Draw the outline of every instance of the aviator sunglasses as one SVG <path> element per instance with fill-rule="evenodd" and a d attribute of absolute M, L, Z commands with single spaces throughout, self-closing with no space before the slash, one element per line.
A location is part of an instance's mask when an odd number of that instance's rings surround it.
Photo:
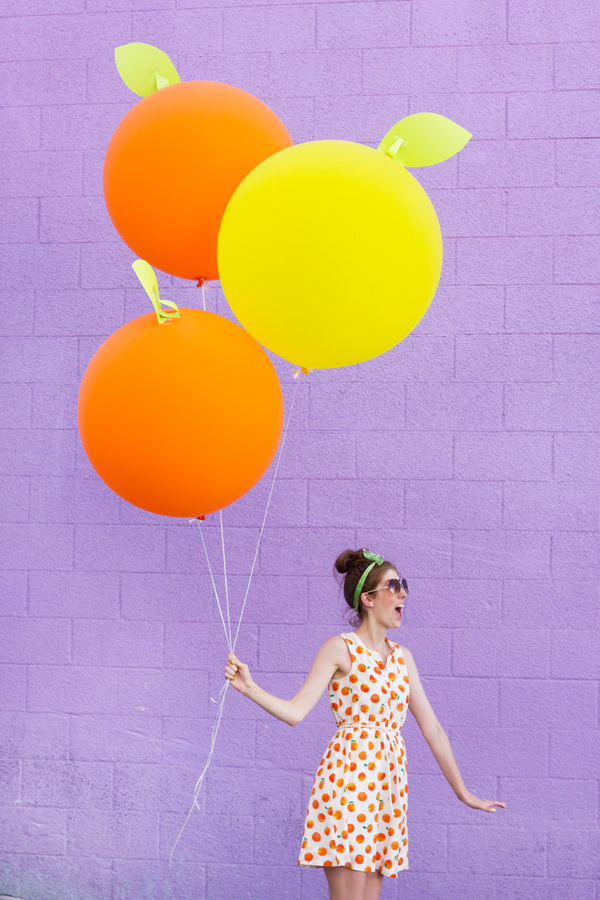
<path fill-rule="evenodd" d="M 380 590 L 386 589 L 390 591 L 390 593 L 399 594 L 403 590 L 407 596 L 409 592 L 407 581 L 405 578 L 397 579 L 399 578 L 392 578 L 386 582 L 386 584 L 376 589 L 370 591 L 364 592 L 368 594 L 376 592 Z"/>

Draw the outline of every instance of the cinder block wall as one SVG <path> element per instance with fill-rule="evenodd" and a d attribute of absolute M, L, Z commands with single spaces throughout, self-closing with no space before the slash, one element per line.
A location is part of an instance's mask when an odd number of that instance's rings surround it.
<path fill-rule="evenodd" d="M 509 804 L 492 818 L 457 802 L 412 721 L 405 726 L 409 760 L 411 869 L 383 887 L 383 898 L 467 900 L 593 900 L 598 869 L 598 557 L 597 553 L 599 182 L 598 10 L 589 0 L 368 0 L 318 3 L 216 0 L 6 0 L 1 7 L 0 126 L 2 136 L 0 313 L 2 400 L 0 458 L 2 596 L 0 610 L 0 891 L 31 900 L 280 900 L 322 900 L 326 895 L 323 874 L 296 867 L 302 820 L 316 765 L 333 729 L 324 704 L 293 731 L 230 691 L 212 769 L 170 869 L 167 860 L 207 754 L 226 648 L 195 526 L 140 513 L 109 492 L 92 471 L 77 440 L 75 408 L 79 380 L 92 353 L 110 332 L 149 307 L 130 267 L 133 256 L 117 237 L 104 210 L 100 177 L 104 151 L 115 125 L 136 100 L 115 73 L 113 47 L 134 40 L 156 44 L 170 54 L 183 78 L 221 79 L 256 93 L 280 115 L 297 141 L 336 137 L 376 145 L 389 126 L 407 113 L 427 110 L 445 114 L 474 133 L 459 157 L 416 174 L 431 195 L 441 222 L 446 250 L 441 286 L 427 316 L 411 336 L 380 360 L 336 372 L 317 372 L 302 380 L 238 648 L 259 683 L 278 694 L 293 696 L 323 638 L 348 629 L 330 566 L 345 546 L 367 546 L 394 559 L 412 586 L 399 641 L 411 649 L 469 788 Z M 267 494 L 267 480 L 224 515 L 233 609 L 239 608 Z M 200 306 L 197 289 L 163 275 L 160 290 L 181 305 Z M 364 329 L 386 327 L 369 314 L 370 272 L 355 287 L 364 297 Z M 210 520 L 205 533 L 218 569 L 220 536 Z M 288 405 L 294 384 L 289 365 L 277 363 Z M 209 309 L 228 314 L 218 288 L 208 294 Z M 299 272 L 311 291 L 311 271 Z"/>

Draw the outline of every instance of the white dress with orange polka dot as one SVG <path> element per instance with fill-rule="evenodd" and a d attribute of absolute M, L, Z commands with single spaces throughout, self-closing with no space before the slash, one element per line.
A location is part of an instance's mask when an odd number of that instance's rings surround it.
<path fill-rule="evenodd" d="M 299 865 L 308 867 L 341 866 L 365 872 L 377 871 L 392 878 L 400 871 L 408 868 L 408 840 L 406 824 L 407 796 L 406 746 L 400 732 L 407 715 L 409 695 L 409 679 L 400 646 L 389 641 L 390 650 L 385 667 L 378 653 L 368 649 L 355 633 L 341 634 L 350 649 L 352 666 L 348 675 L 329 683 L 329 700 L 338 728 L 321 761 L 315 778 L 305 823 Z"/>

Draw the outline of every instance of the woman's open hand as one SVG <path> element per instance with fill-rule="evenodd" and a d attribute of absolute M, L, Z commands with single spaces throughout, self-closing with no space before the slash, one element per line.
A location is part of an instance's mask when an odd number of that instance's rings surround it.
<path fill-rule="evenodd" d="M 505 802 L 487 800 L 478 798 L 477 796 L 468 791 L 464 794 L 466 795 L 460 798 L 465 804 L 474 809 L 480 809 L 487 812 L 496 812 L 495 807 L 507 807 Z"/>
<path fill-rule="evenodd" d="M 249 692 L 249 690 L 253 683 L 250 674 L 248 666 L 238 660 L 234 653 L 228 654 L 228 663 L 225 670 L 225 678 L 230 682 L 231 686 L 245 695 Z"/>

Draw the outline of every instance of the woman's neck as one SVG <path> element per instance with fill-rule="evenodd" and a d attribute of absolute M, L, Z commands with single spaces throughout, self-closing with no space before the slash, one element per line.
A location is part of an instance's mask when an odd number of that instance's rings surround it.
<path fill-rule="evenodd" d="M 379 623 L 367 621 L 362 621 L 356 631 L 356 633 L 368 649 L 381 653 L 385 650 L 386 644 L 386 638 L 387 628 Z"/>

